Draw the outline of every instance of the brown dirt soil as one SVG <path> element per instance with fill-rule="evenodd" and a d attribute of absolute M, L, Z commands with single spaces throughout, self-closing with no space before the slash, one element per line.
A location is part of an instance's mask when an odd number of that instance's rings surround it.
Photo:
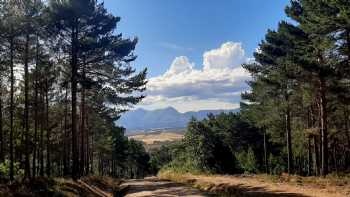
<path fill-rule="evenodd" d="M 328 179 L 323 179 L 315 177 L 304 178 L 296 176 L 289 176 L 276 178 L 268 176 L 225 176 L 203 175 L 177 174 L 170 172 L 164 172 L 160 174 L 160 178 L 177 182 L 189 184 L 204 191 L 214 192 L 223 196 L 243 197 L 248 196 L 257 197 L 255 196 L 264 197 L 275 197 L 279 196 L 294 197 L 350 197 L 350 183 L 346 181 L 339 181 L 342 183 Z"/>

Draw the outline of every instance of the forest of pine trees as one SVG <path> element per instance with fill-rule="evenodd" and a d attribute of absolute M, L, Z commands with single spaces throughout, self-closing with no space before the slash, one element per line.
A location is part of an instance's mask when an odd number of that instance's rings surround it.
<path fill-rule="evenodd" d="M 242 105 L 242 113 L 247 115 L 262 132 L 266 132 L 272 142 L 278 142 L 283 144 L 287 162 L 286 167 L 288 173 L 293 173 L 325 176 L 331 172 L 339 173 L 350 169 L 350 121 L 349 116 L 350 94 L 350 2 L 346 0 L 318 0 L 314 1 L 304 0 L 292 1 L 286 9 L 286 13 L 292 21 L 288 22 L 283 21 L 279 23 L 277 30 L 269 30 L 254 56 L 256 62 L 243 66 L 251 73 L 253 80 L 249 82 L 252 91 L 242 95 L 244 100 L 249 101 Z"/>
<path fill-rule="evenodd" d="M 146 82 L 146 69 L 138 73 L 130 65 L 136 58 L 134 51 L 138 39 L 126 39 L 120 34 L 115 34 L 120 18 L 112 15 L 105 8 L 103 3 L 99 3 L 95 0 L 52 0 L 48 1 L 36 0 L 0 0 L 0 7 L 0 159 L 0 175 L 2 180 L 13 180 L 17 178 L 28 178 L 40 176 L 70 176 L 75 179 L 90 174 L 113 175 L 118 174 L 118 168 L 123 168 L 123 176 L 141 176 L 137 169 L 144 161 L 148 162 L 146 152 L 139 143 L 131 141 L 124 137 L 124 129 L 115 127 L 114 123 L 125 109 L 141 101 Z M 114 158 L 120 155 L 123 149 L 134 154 L 133 159 L 125 156 L 116 163 Z M 116 145 L 121 146 L 117 140 L 123 140 L 122 146 L 116 151 Z M 121 161 L 130 163 L 121 165 Z"/>
<path fill-rule="evenodd" d="M 210 116 L 202 121 L 192 120 L 188 126 L 185 138 L 181 143 L 154 152 L 151 161 L 152 168 L 159 169 L 163 167 L 183 171 L 195 171 L 217 173 L 261 173 L 280 174 L 284 172 L 306 176 L 325 176 L 332 173 L 339 175 L 350 172 L 350 0 L 292 0 L 285 10 L 289 20 L 280 22 L 276 30 L 269 30 L 254 55 L 254 61 L 243 66 L 251 75 L 251 79 L 248 83 L 250 90 L 242 94 L 241 111 L 237 114 L 222 114 L 218 116 Z"/>
<path fill-rule="evenodd" d="M 280 22 L 276 30 L 269 30 L 254 55 L 254 61 L 242 66 L 251 74 L 250 91 L 242 94 L 241 111 L 236 114 L 209 115 L 205 120 L 200 121 L 193 119 L 189 124 L 183 140 L 152 152 L 150 157 L 141 143 L 124 137 L 125 129 L 114 125 L 121 114 L 143 99 L 146 86 L 146 69 L 138 72 L 130 65 L 137 59 L 134 51 L 138 40 L 124 38 L 122 34 L 116 34 L 119 18 L 109 13 L 103 5 L 95 0 L 0 0 L 0 179 L 4 182 L 41 176 L 53 177 L 62 176 L 71 177 L 75 180 L 83 176 L 95 174 L 107 176 L 135 178 L 145 176 L 149 171 L 155 173 L 163 167 L 186 171 L 195 171 L 228 174 L 249 172 L 278 174 L 283 172 L 308 176 L 325 176 L 331 173 L 339 174 L 349 172 L 350 168 L 350 0 L 293 0 L 285 10 L 289 20 Z"/>

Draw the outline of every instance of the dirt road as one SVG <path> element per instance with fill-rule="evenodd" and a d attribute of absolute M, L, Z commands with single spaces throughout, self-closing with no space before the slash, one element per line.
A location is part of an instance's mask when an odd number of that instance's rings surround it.
<path fill-rule="evenodd" d="M 124 184 L 123 182 L 122 186 L 128 186 L 128 191 L 126 197 L 181 197 L 179 196 L 184 197 L 184 196 L 191 197 L 206 197 L 211 195 L 207 194 L 206 194 L 200 191 L 184 185 L 167 181 L 164 181 L 160 180 L 156 177 L 151 177 L 149 178 L 142 179 L 136 180 L 127 180 Z"/>
<path fill-rule="evenodd" d="M 350 189 L 344 185 L 340 186 L 333 186 L 328 184 L 325 186 L 310 184 L 304 184 L 301 182 L 297 184 L 280 182 L 274 183 L 259 177 L 243 176 L 204 176 L 182 175 L 181 176 L 177 175 L 176 178 L 169 176 L 162 176 L 160 177 L 169 180 L 174 180 L 174 182 L 168 181 L 164 181 L 156 177 L 152 177 L 144 179 L 134 180 L 128 180 L 121 185 L 128 187 L 126 197 L 175 197 L 179 196 L 188 197 L 221 196 L 225 194 L 225 196 L 238 197 L 350 197 Z M 203 191 L 191 188 L 190 185 L 196 185 L 196 187 L 201 188 Z M 202 192 L 206 191 L 222 195 L 215 195 Z"/>

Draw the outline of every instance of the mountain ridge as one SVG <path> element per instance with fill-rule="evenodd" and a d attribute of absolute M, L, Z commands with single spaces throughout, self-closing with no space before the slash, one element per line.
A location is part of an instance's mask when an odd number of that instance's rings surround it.
<path fill-rule="evenodd" d="M 185 128 L 192 117 L 201 120 L 207 117 L 207 115 L 211 113 L 215 115 L 222 113 L 234 112 L 238 112 L 240 109 L 224 110 L 208 110 L 194 111 L 182 113 L 179 112 L 175 109 L 171 107 L 166 107 L 168 108 L 153 110 L 147 110 L 140 108 L 126 112 L 121 117 L 116 123 L 117 124 L 124 127 L 129 131 L 142 130 L 150 130 L 166 128 L 168 129 L 175 128 Z"/>

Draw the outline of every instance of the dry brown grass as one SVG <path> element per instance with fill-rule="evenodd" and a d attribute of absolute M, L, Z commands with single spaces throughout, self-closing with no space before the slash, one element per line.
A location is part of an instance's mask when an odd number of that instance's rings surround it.
<path fill-rule="evenodd" d="M 345 197 L 350 196 L 350 184 L 347 179 L 338 179 L 333 177 L 323 178 L 309 177 L 307 178 L 295 176 L 291 176 L 279 177 L 263 175 L 254 176 L 254 175 L 229 176 L 207 175 L 176 174 L 170 171 L 166 171 L 159 174 L 160 178 L 177 182 L 182 183 L 190 184 L 195 187 L 205 191 L 214 192 L 226 196 L 265 196 L 269 197 L 280 196 L 303 197 Z"/>
<path fill-rule="evenodd" d="M 153 133 L 143 134 L 138 134 L 131 136 L 129 136 L 129 138 L 141 141 L 147 145 L 151 145 L 156 143 L 159 142 L 169 142 L 182 140 L 184 136 L 180 133 L 166 132 L 157 132 Z"/>
<path fill-rule="evenodd" d="M 88 189 L 84 187 L 80 184 L 70 179 L 68 179 L 58 178 L 54 180 L 58 183 L 54 186 L 54 190 L 58 192 L 55 192 L 60 194 L 60 196 L 69 197 L 79 197 L 83 196 L 92 197 L 98 197 L 98 196 L 92 193 Z"/>
<path fill-rule="evenodd" d="M 121 180 L 116 179 L 109 177 L 93 176 L 89 176 L 91 177 L 86 177 L 81 179 L 88 184 L 99 188 L 104 191 L 108 192 L 112 192 L 117 189 L 118 189 L 119 185 L 121 184 Z"/>

